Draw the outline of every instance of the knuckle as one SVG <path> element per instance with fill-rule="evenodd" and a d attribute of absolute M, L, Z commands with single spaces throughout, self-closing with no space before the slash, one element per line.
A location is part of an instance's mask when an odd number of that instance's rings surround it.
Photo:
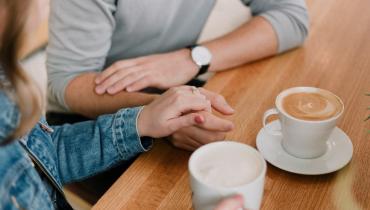
<path fill-rule="evenodd" d="M 153 76 L 149 75 L 148 75 L 144 77 L 143 80 L 145 82 L 151 82 L 149 83 L 155 82 L 155 80 Z"/>
<path fill-rule="evenodd" d="M 173 87 L 171 88 L 173 92 L 180 92 L 180 87 Z"/>
<path fill-rule="evenodd" d="M 174 93 L 175 91 L 175 87 L 170 87 L 172 88 L 169 88 L 167 92 L 170 93 Z"/>
<path fill-rule="evenodd" d="M 175 128 L 174 124 L 170 124 L 168 125 L 168 129 L 172 134 L 175 130 L 176 132 L 176 126 Z"/>
<path fill-rule="evenodd" d="M 179 105 L 183 103 L 183 97 L 181 93 L 175 93 L 174 98 L 174 100 L 175 104 Z"/>
<path fill-rule="evenodd" d="M 128 75 L 128 79 L 132 79 L 138 77 L 139 76 L 139 72 L 137 71 L 135 71 L 133 72 Z"/>

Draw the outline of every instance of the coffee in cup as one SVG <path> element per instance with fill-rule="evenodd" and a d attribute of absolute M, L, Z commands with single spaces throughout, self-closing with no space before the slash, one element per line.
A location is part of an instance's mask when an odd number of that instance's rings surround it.
<path fill-rule="evenodd" d="M 319 90 L 315 92 L 298 92 L 287 95 L 282 98 L 282 107 L 285 112 L 291 116 L 298 119 L 312 121 L 316 121 L 325 120 L 333 117 L 341 113 L 343 107 L 341 103 L 336 96 L 327 91 Z"/>
<path fill-rule="evenodd" d="M 266 171 L 266 165 L 265 161 L 258 151 L 247 145 L 240 143 L 228 141 L 211 143 L 201 147 L 193 153 L 189 161 L 189 168 L 191 180 L 191 186 L 193 193 L 193 205 L 196 210 L 213 210 L 218 203 L 223 199 L 235 194 L 239 194 L 243 195 L 245 202 L 245 208 L 250 209 L 259 209 L 263 193 L 264 179 Z"/>
<path fill-rule="evenodd" d="M 323 155 L 327 149 L 327 141 L 336 125 L 336 122 L 343 112 L 344 110 L 344 105 L 340 98 L 329 91 L 313 87 L 296 87 L 285 90 L 278 95 L 275 101 L 276 108 L 266 111 L 263 117 L 263 122 L 264 128 L 269 134 L 282 137 L 282 147 L 290 154 L 299 158 L 315 158 Z M 267 118 L 272 115 L 278 115 L 281 126 L 281 130 L 277 131 L 266 128 L 266 124 Z"/>

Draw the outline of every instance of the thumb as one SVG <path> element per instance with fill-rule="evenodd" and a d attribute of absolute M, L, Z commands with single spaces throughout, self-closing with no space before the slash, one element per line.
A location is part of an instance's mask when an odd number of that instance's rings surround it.
<path fill-rule="evenodd" d="M 168 121 L 171 132 L 174 132 L 182 128 L 192 126 L 197 124 L 201 124 L 205 121 L 204 117 L 200 114 L 196 113 L 188 113 L 190 114 L 183 115 L 179 117 L 175 118 L 172 119 Z"/>

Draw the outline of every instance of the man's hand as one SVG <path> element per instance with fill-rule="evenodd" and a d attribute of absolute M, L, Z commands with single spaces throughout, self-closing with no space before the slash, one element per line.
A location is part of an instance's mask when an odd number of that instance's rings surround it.
<path fill-rule="evenodd" d="M 97 94 L 101 94 L 108 93 L 113 95 L 123 90 L 130 92 L 138 91 L 148 87 L 153 87 L 162 89 L 166 89 L 175 86 L 185 84 L 193 78 L 198 73 L 198 68 L 192 60 L 188 49 L 183 49 L 173 52 L 146 56 L 133 59 L 122 60 L 115 63 L 98 75 L 95 80 L 96 86 L 95 90 Z"/>
<path fill-rule="evenodd" d="M 220 118 L 208 112 L 203 111 L 198 113 L 203 116 L 204 122 L 190 127 L 183 128 L 179 130 L 170 136 L 170 140 L 173 145 L 179 148 L 187 150 L 192 151 L 203 145 L 211 142 L 224 140 L 226 133 L 232 130 L 234 126 L 232 122 Z M 202 88 L 198 88 L 201 94 L 205 95 L 208 100 L 210 101 L 213 108 L 222 114 L 226 115 L 230 115 L 234 113 L 234 111 L 222 96 L 218 94 L 209 91 Z"/>
<path fill-rule="evenodd" d="M 183 128 L 174 133 L 170 138 L 171 143 L 176 147 L 190 151 L 194 151 L 196 149 L 201 146 L 212 142 L 224 140 L 226 133 L 232 130 L 234 126 L 232 122 L 217 117 L 208 112 L 203 111 L 196 113 L 202 115 L 204 120 L 201 124 L 199 124 L 189 127 Z"/>

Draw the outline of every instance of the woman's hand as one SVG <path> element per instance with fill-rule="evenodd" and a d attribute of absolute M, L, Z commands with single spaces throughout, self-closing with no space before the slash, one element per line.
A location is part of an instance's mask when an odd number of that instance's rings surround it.
<path fill-rule="evenodd" d="M 244 209 L 243 207 L 244 201 L 242 196 L 240 195 L 236 195 L 229 198 L 227 198 L 221 201 L 217 207 L 216 206 L 215 210 L 237 210 Z"/>
<path fill-rule="evenodd" d="M 200 114 L 204 117 L 204 121 L 202 124 L 198 124 L 180 129 L 171 135 L 169 139 L 174 146 L 186 150 L 193 151 L 202 145 L 217 141 L 221 141 L 225 139 L 226 133 L 232 130 L 234 126 L 232 122 L 212 114 L 211 112 L 202 111 L 197 113 Z M 211 102 L 212 108 L 218 112 L 223 115 L 230 115 L 234 113 L 234 111 L 230 105 L 227 102 L 224 97 L 216 93 L 207 90 L 202 88 L 198 88 L 201 94 L 205 95 L 207 99 Z"/>
<path fill-rule="evenodd" d="M 138 91 L 148 87 L 153 87 L 163 89 L 185 84 L 193 78 L 198 73 L 198 66 L 192 61 L 189 49 L 183 49 L 173 52 L 146 56 L 133 59 L 122 60 L 115 63 L 98 75 L 95 80 L 96 86 L 95 90 L 97 94 L 101 94 L 108 93 L 113 95 L 123 90 L 130 92 Z"/>
<path fill-rule="evenodd" d="M 156 138 L 167 136 L 173 133 L 181 128 L 203 123 L 205 120 L 201 113 L 196 113 L 202 111 L 211 111 L 211 103 L 197 88 L 189 86 L 183 86 L 181 87 L 172 88 L 148 105 L 143 108 L 138 118 L 138 131 L 140 136 L 148 136 Z"/>

